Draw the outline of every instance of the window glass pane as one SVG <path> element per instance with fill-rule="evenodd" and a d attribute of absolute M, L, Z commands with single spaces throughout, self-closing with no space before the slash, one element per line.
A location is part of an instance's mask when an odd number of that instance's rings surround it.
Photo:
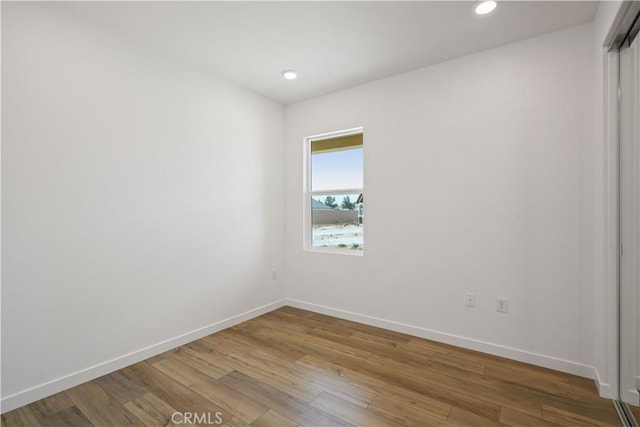
<path fill-rule="evenodd" d="M 312 247 L 340 248 L 356 250 L 363 250 L 363 230 L 364 210 L 363 203 L 357 203 L 363 199 L 360 194 L 313 196 L 311 200 L 312 218 Z"/>
<path fill-rule="evenodd" d="M 361 145 L 355 148 L 349 148 L 326 152 L 320 151 L 311 154 L 311 191 L 317 191 L 337 189 L 363 188 L 363 149 Z"/>

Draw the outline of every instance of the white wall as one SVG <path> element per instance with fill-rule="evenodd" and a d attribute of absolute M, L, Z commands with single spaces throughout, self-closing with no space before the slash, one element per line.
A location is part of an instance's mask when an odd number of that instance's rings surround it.
<path fill-rule="evenodd" d="M 2 394 L 4 411 L 149 355 L 215 329 L 216 323 L 281 299 L 285 290 L 280 280 L 271 281 L 271 268 L 283 269 L 282 106 L 242 89 L 153 55 L 99 26 L 65 12 L 62 4 L 2 3 L 2 228 Z M 197 333 L 171 341 L 176 337 L 205 327 Z"/>
<path fill-rule="evenodd" d="M 582 165 L 585 147 L 592 146 L 594 89 L 592 26 L 587 24 L 486 51 L 287 107 L 285 113 L 286 216 L 286 295 L 304 306 L 358 319 L 587 376 L 593 375 L 594 349 L 582 341 L 594 333 L 587 308 L 592 300 L 592 283 L 583 283 L 581 244 L 590 244 L 592 237 L 582 235 L 582 185 L 591 185 L 585 177 Z M 365 145 L 365 256 L 357 257 L 304 252 L 302 248 L 302 140 L 305 136 L 364 125 Z M 501 314 L 495 310 L 497 296 L 509 298 L 509 314 Z M 464 292 L 477 293 L 477 306 L 472 309 L 464 306 Z M 413 222 L 394 216 L 402 208 L 413 213 Z"/>

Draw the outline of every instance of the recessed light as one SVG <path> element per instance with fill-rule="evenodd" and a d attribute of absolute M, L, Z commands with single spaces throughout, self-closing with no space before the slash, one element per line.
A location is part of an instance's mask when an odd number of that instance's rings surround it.
<path fill-rule="evenodd" d="M 487 14 L 491 12 L 495 9 L 497 5 L 496 1 L 483 1 L 478 3 L 475 7 L 475 13 L 479 15 L 483 15 Z"/>
<path fill-rule="evenodd" d="M 282 71 L 282 77 L 288 80 L 293 80 L 297 78 L 297 72 L 294 70 L 289 69 Z"/>

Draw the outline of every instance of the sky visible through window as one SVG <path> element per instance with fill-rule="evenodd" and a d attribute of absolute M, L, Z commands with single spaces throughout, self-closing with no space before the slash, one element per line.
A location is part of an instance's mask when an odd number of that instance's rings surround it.
<path fill-rule="evenodd" d="M 318 191 L 336 189 L 359 188 L 363 187 L 363 148 L 350 149 L 324 153 L 313 154 L 311 167 L 312 177 L 312 191 Z"/>

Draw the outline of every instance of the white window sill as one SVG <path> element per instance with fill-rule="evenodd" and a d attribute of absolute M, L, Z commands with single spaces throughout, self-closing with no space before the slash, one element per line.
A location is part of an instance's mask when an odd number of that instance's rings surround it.
<path fill-rule="evenodd" d="M 308 252 L 321 253 L 341 255 L 356 256 L 364 256 L 364 250 L 350 249 L 346 248 L 342 249 L 336 248 L 311 247 L 310 247 L 304 248 L 304 252 Z"/>

